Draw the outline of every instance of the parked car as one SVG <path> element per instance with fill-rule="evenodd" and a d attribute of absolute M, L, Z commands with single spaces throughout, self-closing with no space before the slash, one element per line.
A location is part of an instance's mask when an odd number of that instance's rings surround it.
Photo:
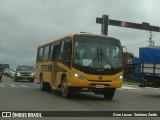
<path fill-rule="evenodd" d="M 0 64 L 0 69 L 3 75 L 4 75 L 5 70 L 9 68 L 9 64 Z"/>
<path fill-rule="evenodd" d="M 16 69 L 16 70 L 14 78 L 15 82 L 19 80 L 27 79 L 28 80 L 31 82 L 34 82 L 34 71 L 33 66 L 23 65 L 25 66 L 18 66 Z"/>
<path fill-rule="evenodd" d="M 3 74 L 6 76 L 8 76 L 8 73 L 9 69 L 7 68 L 3 70 Z"/>
<path fill-rule="evenodd" d="M 11 74 L 13 69 L 11 68 L 9 68 L 7 75 L 9 77 L 11 77 Z"/>

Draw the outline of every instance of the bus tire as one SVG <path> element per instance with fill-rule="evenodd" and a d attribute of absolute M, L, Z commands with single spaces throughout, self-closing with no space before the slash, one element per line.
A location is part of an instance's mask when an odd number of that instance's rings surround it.
<path fill-rule="evenodd" d="M 46 82 L 43 81 L 43 76 L 41 74 L 40 79 L 40 89 L 43 91 L 50 91 L 51 89 L 50 84 Z"/>
<path fill-rule="evenodd" d="M 68 86 L 67 85 L 67 79 L 68 78 L 64 77 L 61 84 L 61 88 L 62 96 L 66 98 L 70 98 L 72 94 L 71 88 Z"/>
<path fill-rule="evenodd" d="M 105 89 L 103 94 L 105 99 L 108 100 L 110 100 L 114 97 L 115 91 L 117 89 L 113 88 L 107 88 L 109 89 Z"/>

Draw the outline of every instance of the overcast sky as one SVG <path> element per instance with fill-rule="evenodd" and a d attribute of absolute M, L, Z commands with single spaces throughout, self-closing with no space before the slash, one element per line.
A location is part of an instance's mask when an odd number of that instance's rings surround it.
<path fill-rule="evenodd" d="M 96 24 L 96 17 L 100 17 L 103 15 L 109 15 L 110 19 L 133 22 L 137 23 L 148 22 L 152 25 L 160 26 L 160 11 L 159 7 L 160 3 L 160 0 L 0 0 L 0 63 L 8 63 L 12 66 L 20 65 L 25 64 L 33 64 L 36 59 L 36 54 L 37 46 L 48 41 L 53 40 L 61 36 L 73 32 L 79 32 L 83 31 L 96 33 L 97 34 L 101 34 L 101 28 L 100 24 Z M 138 57 L 139 47 L 144 47 L 148 45 L 149 33 L 148 31 L 137 30 L 133 29 L 123 28 L 119 27 L 109 26 L 109 36 L 115 37 L 121 40 L 123 46 L 127 46 L 127 51 L 136 54 L 134 55 Z M 153 40 L 155 41 L 155 45 L 160 45 L 160 33 L 153 32 Z"/>

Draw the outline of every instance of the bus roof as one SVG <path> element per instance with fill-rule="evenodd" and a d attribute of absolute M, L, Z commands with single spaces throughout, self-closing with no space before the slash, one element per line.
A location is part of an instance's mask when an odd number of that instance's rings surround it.
<path fill-rule="evenodd" d="M 77 33 L 70 33 L 67 35 L 65 35 L 56 39 L 48 41 L 45 43 L 39 46 L 38 47 L 38 48 L 44 46 L 45 46 L 54 42 L 59 41 L 64 38 L 71 37 L 71 38 L 76 35 L 79 35 L 77 36 L 81 35 L 84 36 L 82 35 L 87 36 L 93 36 L 98 37 L 96 36 L 101 37 L 105 37 L 109 38 L 116 39 L 116 38 L 104 35 L 100 35 L 92 33 L 86 32 L 81 32 Z"/>

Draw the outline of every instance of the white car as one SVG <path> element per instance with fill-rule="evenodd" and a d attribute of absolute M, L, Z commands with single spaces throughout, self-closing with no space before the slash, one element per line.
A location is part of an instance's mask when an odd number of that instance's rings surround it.
<path fill-rule="evenodd" d="M 12 69 L 12 71 L 10 73 L 10 77 L 12 78 L 16 77 L 15 76 L 16 69 Z"/>
<path fill-rule="evenodd" d="M 6 76 L 7 76 L 9 69 L 7 68 L 5 69 L 3 74 Z"/>

